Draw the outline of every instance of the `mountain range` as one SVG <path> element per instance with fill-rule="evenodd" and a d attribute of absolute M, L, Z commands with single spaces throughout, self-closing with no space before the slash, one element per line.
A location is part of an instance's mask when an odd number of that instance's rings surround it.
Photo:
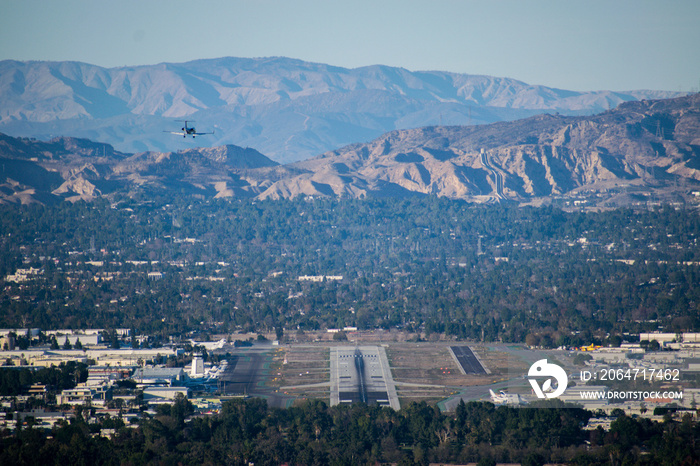
<path fill-rule="evenodd" d="M 352 144 L 303 161 L 281 165 L 254 149 L 231 145 L 166 152 L 149 151 L 132 154 L 117 151 L 110 145 L 82 139 L 62 137 L 46 141 L 0 135 L 0 202 L 16 203 L 49 202 L 141 193 L 148 195 L 193 195 L 201 198 L 240 197 L 263 199 L 292 198 L 297 196 L 374 197 L 434 195 L 475 202 L 501 202 L 536 203 L 564 197 L 587 198 L 597 206 L 653 200 L 688 201 L 690 194 L 700 188 L 700 94 L 668 99 L 625 102 L 611 110 L 590 116 L 538 115 L 514 121 L 473 126 L 432 126 L 388 132 L 369 142 Z"/>
<path fill-rule="evenodd" d="M 152 151 L 165 152 L 225 145 L 254 147 L 279 163 L 297 162 L 353 143 L 370 141 L 390 131 L 440 125 L 480 125 L 501 121 L 512 121 L 543 113 L 557 113 L 576 116 L 597 114 L 627 101 L 669 98 L 679 94 L 665 91 L 577 92 L 527 84 L 514 79 L 431 71 L 415 71 L 381 65 L 349 69 L 285 58 L 270 58 L 226 58 L 130 67 L 108 68 L 77 62 L 42 62 L 0 61 L 0 131 L 12 135 L 47 140 L 61 136 L 84 138 L 109 144 L 119 151 L 129 153 Z M 216 133 L 195 139 L 177 137 L 166 132 L 183 126 L 176 120 L 192 120 L 199 131 L 212 131 Z"/>

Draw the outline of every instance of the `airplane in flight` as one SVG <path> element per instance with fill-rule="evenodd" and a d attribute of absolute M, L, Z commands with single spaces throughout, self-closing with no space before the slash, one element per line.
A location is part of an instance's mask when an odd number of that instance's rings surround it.
<path fill-rule="evenodd" d="M 522 399 L 520 395 L 516 394 L 508 394 L 502 390 L 497 394 L 493 390 L 489 390 L 492 402 L 497 405 L 515 405 L 526 404 L 525 400 Z"/>
<path fill-rule="evenodd" d="M 189 121 L 184 119 L 184 127 L 181 128 L 181 131 L 164 131 L 164 132 L 183 136 L 183 139 L 190 135 L 193 139 L 197 136 L 200 135 L 214 134 L 214 132 L 197 132 L 194 126 L 188 126 Z"/>

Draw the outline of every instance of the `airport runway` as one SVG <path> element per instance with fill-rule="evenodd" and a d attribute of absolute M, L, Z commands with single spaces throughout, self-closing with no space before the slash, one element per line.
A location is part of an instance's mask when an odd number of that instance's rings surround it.
<path fill-rule="evenodd" d="M 272 389 L 265 386 L 266 373 L 263 368 L 269 357 L 269 351 L 243 350 L 238 349 L 237 353 L 228 358 L 228 366 L 219 379 L 219 385 L 223 395 L 234 396 L 254 396 L 266 399 L 269 407 L 286 407 L 288 398 L 277 393 Z"/>
<path fill-rule="evenodd" d="M 400 406 L 384 348 L 376 346 L 363 346 L 361 347 L 339 347 L 331 349 L 331 405 L 346 403 L 363 402 L 369 404 L 378 404 L 391 407 L 398 410 Z"/>
<path fill-rule="evenodd" d="M 464 374 L 486 375 L 488 373 L 471 349 L 467 346 L 451 346 L 450 349 L 454 357 L 461 368 Z"/>
<path fill-rule="evenodd" d="M 256 385 L 259 381 L 260 369 L 265 359 L 265 355 L 261 353 L 249 353 L 245 354 L 237 354 L 228 359 L 228 365 L 225 372 L 220 378 L 222 389 L 227 395 L 245 395 L 255 392 Z"/>

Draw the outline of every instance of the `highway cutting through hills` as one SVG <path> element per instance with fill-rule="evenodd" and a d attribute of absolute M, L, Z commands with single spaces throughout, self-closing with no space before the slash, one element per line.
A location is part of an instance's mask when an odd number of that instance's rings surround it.
<path fill-rule="evenodd" d="M 503 193 L 504 187 L 504 182 L 503 175 L 497 170 L 492 166 L 489 160 L 487 152 L 482 150 L 480 155 L 482 164 L 491 174 L 495 182 L 495 186 L 496 196 L 497 200 L 502 200 L 506 198 Z"/>

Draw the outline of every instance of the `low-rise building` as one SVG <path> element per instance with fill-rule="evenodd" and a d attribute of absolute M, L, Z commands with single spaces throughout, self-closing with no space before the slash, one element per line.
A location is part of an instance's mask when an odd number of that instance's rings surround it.
<path fill-rule="evenodd" d="M 89 366 L 88 369 L 89 378 L 103 378 L 117 380 L 125 379 L 130 377 L 134 370 L 135 370 L 139 367 L 135 365 L 133 366 Z"/>
<path fill-rule="evenodd" d="M 78 386 L 72 389 L 63 390 L 57 397 L 57 404 L 60 405 L 64 404 L 73 405 L 102 405 L 107 401 L 112 399 L 112 388 L 105 385 L 99 386 L 87 386 L 83 384 L 79 384 Z"/>
<path fill-rule="evenodd" d="M 151 367 L 143 367 L 136 370 L 133 375 L 133 379 L 140 384 L 164 384 L 170 386 L 174 385 L 178 382 L 184 380 L 185 373 L 183 368 Z"/>
<path fill-rule="evenodd" d="M 318 282 L 322 282 L 324 277 L 322 276 L 314 276 L 304 275 L 298 277 L 298 281 L 303 281 Z"/>
<path fill-rule="evenodd" d="M 35 278 L 39 275 L 43 275 L 44 272 L 43 269 L 36 269 L 31 267 L 28 269 L 22 269 L 24 268 L 17 269 L 15 273 L 6 276 L 5 279 L 6 282 L 23 283 Z"/>
<path fill-rule="evenodd" d="M 4 351 L 13 350 L 14 350 L 15 346 L 15 335 L 11 333 L 1 336 L 0 337 L 0 350 Z"/>
<path fill-rule="evenodd" d="M 696 344 L 700 343 L 700 333 L 666 333 L 657 332 L 653 333 L 640 333 L 640 341 L 656 341 L 663 346 L 670 343 L 675 342 L 680 344 L 684 343 L 689 344 L 696 343 Z"/>
<path fill-rule="evenodd" d="M 27 336 L 31 338 L 37 337 L 42 331 L 38 328 L 30 328 L 32 329 L 24 328 L 20 328 L 18 329 L 0 329 L 0 336 L 6 336 L 11 333 L 15 334 L 17 336 Z"/>
<path fill-rule="evenodd" d="M 177 356 L 177 350 L 169 347 L 162 347 L 160 348 L 138 349 L 129 348 L 117 349 L 88 349 L 86 355 L 91 359 L 93 359 L 103 366 L 126 366 L 141 365 L 146 362 L 151 361 L 156 364 L 162 363 L 170 356 Z"/>
<path fill-rule="evenodd" d="M 74 355 L 47 355 L 43 357 L 36 358 L 31 361 L 31 364 L 35 366 L 46 367 L 56 366 L 57 367 L 70 361 L 79 362 L 87 364 L 87 357 L 83 355 L 76 354 Z"/>
<path fill-rule="evenodd" d="M 17 417 L 17 422 L 23 423 L 28 422 L 31 417 L 34 421 L 33 423 L 35 428 L 52 429 L 56 423 L 60 421 L 64 422 L 68 422 L 75 417 L 74 413 L 70 411 L 64 412 L 59 411 L 53 412 L 38 408 L 40 409 L 35 409 L 29 412 L 17 412 L 13 414 Z"/>
<path fill-rule="evenodd" d="M 75 333 L 71 332 L 69 333 L 56 333 L 55 335 L 56 341 L 60 346 L 64 345 L 67 340 L 72 347 L 74 348 L 79 341 L 81 346 L 86 347 L 99 345 L 101 342 L 101 338 L 100 334 L 95 334 Z"/>
<path fill-rule="evenodd" d="M 161 386 L 157 387 L 146 387 L 143 391 L 144 401 L 151 403 L 169 403 L 175 400 L 178 393 L 182 394 L 187 399 L 190 395 L 189 389 L 186 387 L 164 387 Z"/>
<path fill-rule="evenodd" d="M 38 398 L 45 399 L 46 397 L 47 389 L 45 385 L 41 384 L 33 384 L 35 385 L 31 385 L 28 391 L 28 394 L 33 397 Z"/>

